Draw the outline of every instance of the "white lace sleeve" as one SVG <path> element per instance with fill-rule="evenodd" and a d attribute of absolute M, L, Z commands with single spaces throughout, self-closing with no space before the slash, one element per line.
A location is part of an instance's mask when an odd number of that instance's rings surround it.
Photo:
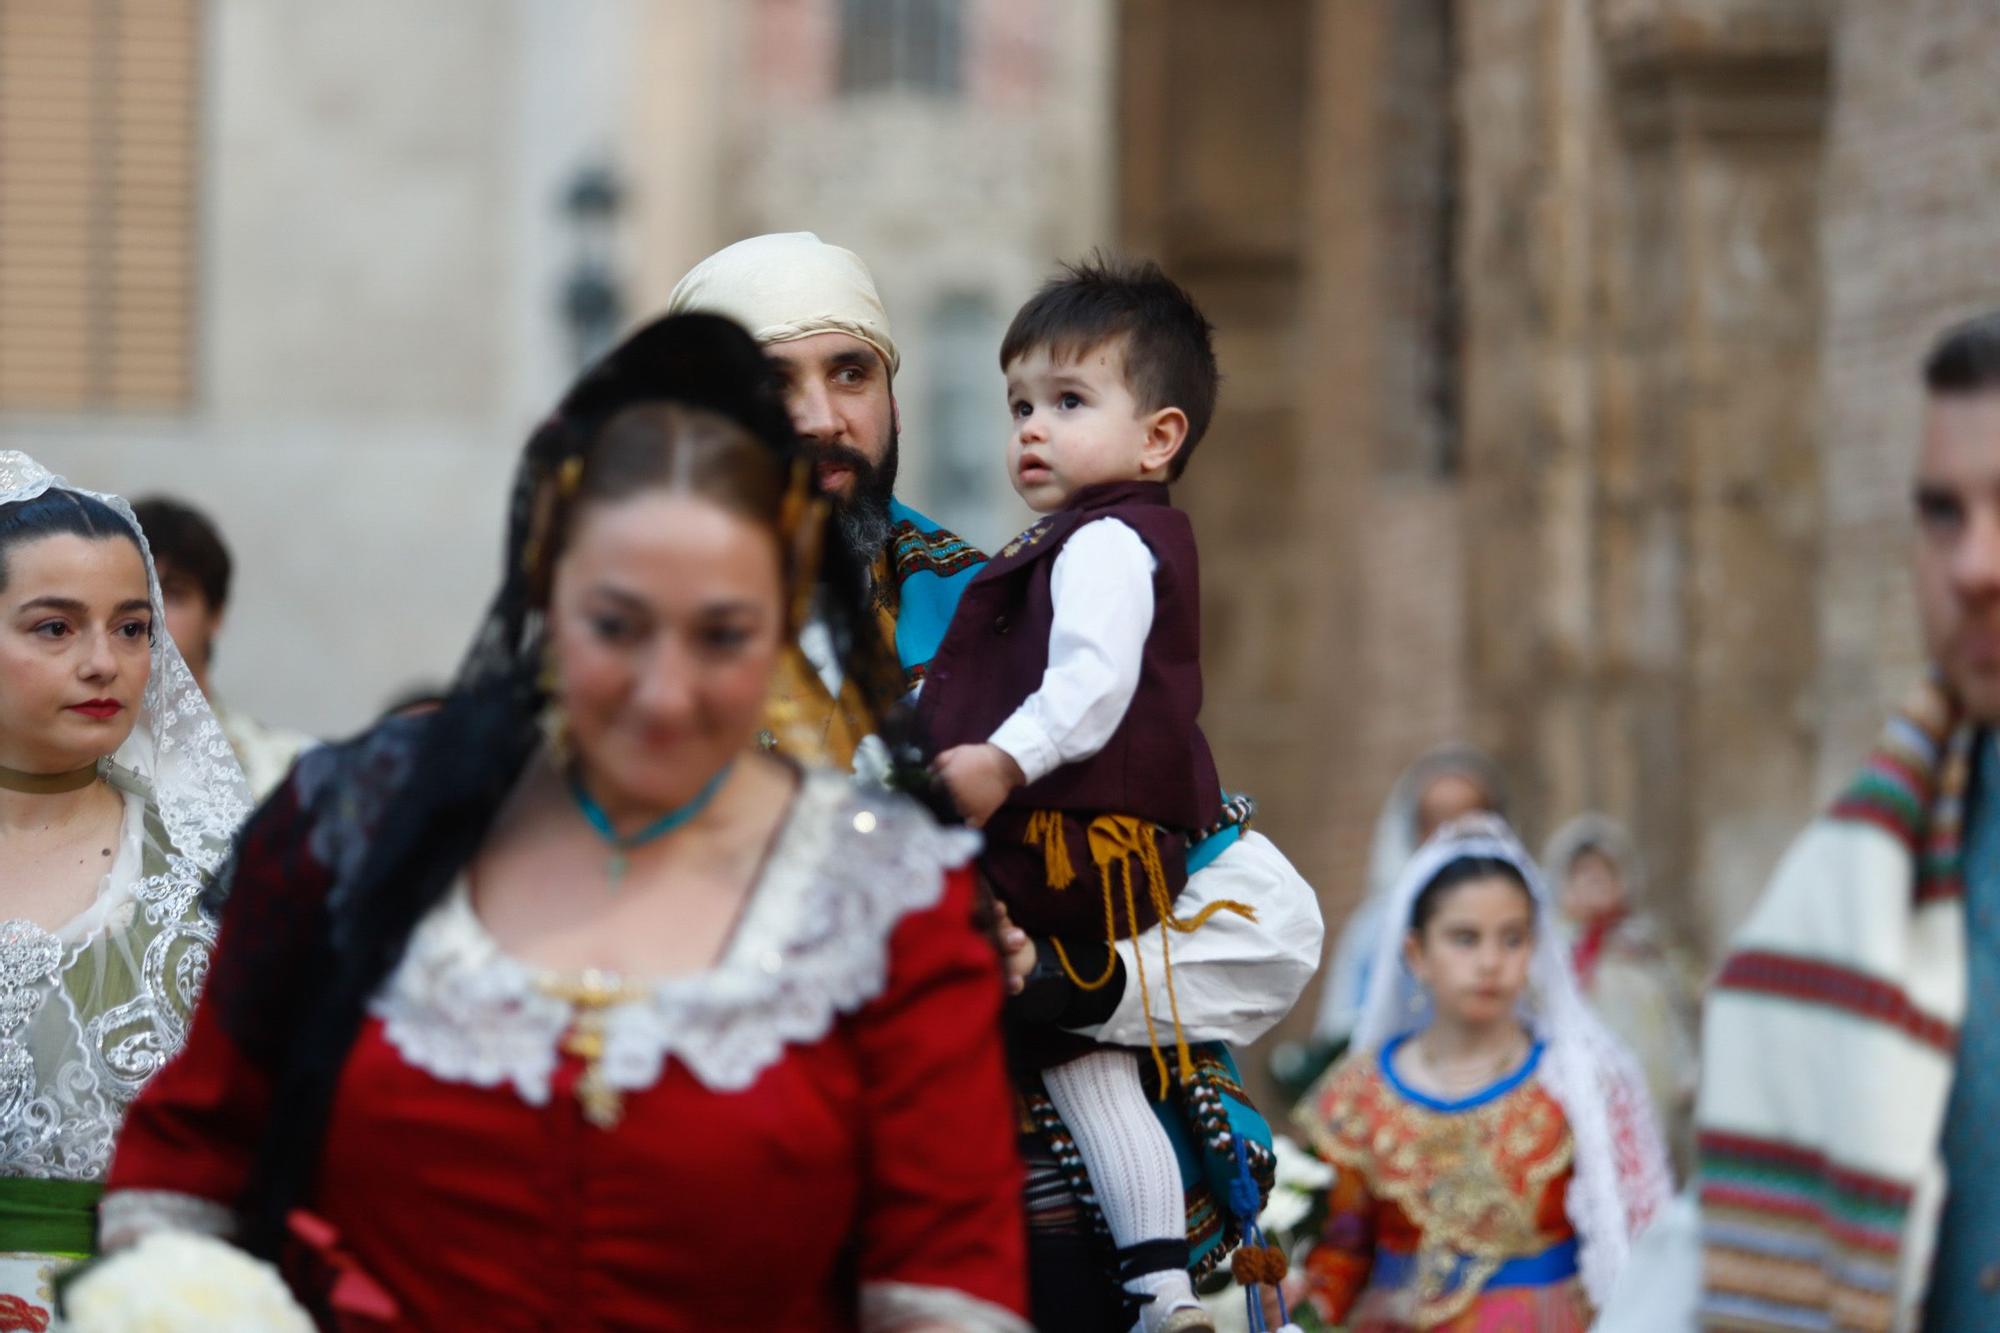
<path fill-rule="evenodd" d="M 124 1247 L 153 1232 L 166 1231 L 196 1232 L 229 1240 L 236 1232 L 236 1219 L 231 1209 L 210 1199 L 174 1191 L 129 1189 L 107 1193 L 99 1204 L 99 1228 L 100 1248 L 107 1252 Z"/>
<path fill-rule="evenodd" d="M 886 1333 L 927 1324 L 941 1324 L 963 1333 L 1033 1333 L 1032 1325 L 1006 1309 L 951 1288 L 887 1281 L 863 1284 L 861 1295 L 859 1324 L 864 1333 Z"/>

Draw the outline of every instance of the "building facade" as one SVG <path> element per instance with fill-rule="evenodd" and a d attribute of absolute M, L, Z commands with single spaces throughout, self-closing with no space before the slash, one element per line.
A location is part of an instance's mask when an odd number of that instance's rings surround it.
<path fill-rule="evenodd" d="M 979 544 L 997 547 L 1032 518 L 1012 493 L 1003 462 L 1008 420 L 997 353 L 1008 319 L 1059 260 L 1080 256 L 1107 241 L 1115 177 L 1111 128 L 1110 0 L 758 0 L 745 8 L 745 95 L 733 99 L 723 175 L 721 231 L 728 239 L 774 231 L 809 230 L 859 253 L 872 268 L 896 332 L 902 364 L 896 388 L 903 430 L 900 494 Z"/>
<path fill-rule="evenodd" d="M 1744 914 L 1792 833 L 1848 772 L 1921 666 L 1907 584 L 1908 484 L 1921 404 L 1916 364 L 1948 321 L 2000 302 L 1989 221 L 2000 198 L 1991 67 L 2000 33 L 1972 0 L 1888 6 L 1803 0 L 1240 0 L 1145 0 L 1120 10 L 1121 235 L 1185 275 L 1224 326 L 1225 409 L 1184 496 L 1205 544 L 1210 732 L 1225 771 L 1261 795 L 1266 828 L 1309 870 L 1336 925 L 1358 894 L 1373 815 L 1399 769 L 1428 745 L 1460 736 L 1491 750 L 1511 775 L 1517 822 L 1533 838 L 1585 808 L 1608 809 L 1634 826 L 1664 913 L 1709 956 Z"/>
<path fill-rule="evenodd" d="M 131 0 L 80 6 L 59 0 L 0 0 L 0 50 L 71 93 L 72 109 L 9 77 L 0 112 L 0 225 L 43 202 L 32 227 L 0 226 L 0 445 L 26 449 L 80 484 L 126 493 L 169 492 L 211 512 L 233 548 L 239 573 L 215 668 L 218 691 L 247 712 L 330 736 L 354 730 L 409 685 L 447 679 L 497 581 L 505 495 L 516 448 L 571 373 L 575 339 L 563 309 L 566 284 L 590 241 L 562 206 L 578 174 L 609 162 L 623 175 L 629 200 L 616 237 L 628 282 L 646 276 L 628 257 L 642 250 L 691 261 L 714 231 L 687 180 L 711 173 L 716 71 L 675 39 L 717 6 L 707 3 L 356 0 L 331 7 L 302 0 Z M 66 334 L 67 321 L 111 332 L 87 343 Z M 148 91 L 136 113 L 123 112 L 135 77 Z M 647 130 L 663 119 L 676 128 L 662 145 Z M 71 266 L 92 278 L 58 286 Z"/>
<path fill-rule="evenodd" d="M 1005 409 L 995 355 L 1006 316 L 1057 259 L 1104 237 L 1111 188 L 1107 4 L 975 0 L 368 0 L 0 0 L 0 447 L 25 448 L 80 484 L 131 495 L 167 491 L 211 512 L 234 550 L 239 571 L 215 671 L 218 691 L 247 712 L 332 737 L 361 727 L 396 694 L 447 679 L 497 581 L 507 485 L 518 446 L 584 358 L 662 307 L 676 279 L 709 250 L 754 231 L 812 228 L 864 254 L 879 272 L 906 357 L 900 389 L 910 496 L 987 541 L 1009 536 L 1019 515 L 1004 477 Z"/>

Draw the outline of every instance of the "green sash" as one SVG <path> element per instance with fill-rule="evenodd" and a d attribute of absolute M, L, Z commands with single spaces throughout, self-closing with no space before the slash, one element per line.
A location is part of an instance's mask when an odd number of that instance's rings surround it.
<path fill-rule="evenodd" d="M 96 1207 L 104 1189 L 101 1183 L 20 1178 L 0 1178 L 0 1250 L 27 1252 L 67 1258 L 86 1258 L 95 1251 Z"/>

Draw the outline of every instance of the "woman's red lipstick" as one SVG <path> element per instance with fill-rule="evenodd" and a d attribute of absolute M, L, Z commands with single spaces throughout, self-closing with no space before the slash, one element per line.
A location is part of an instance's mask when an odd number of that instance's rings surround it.
<path fill-rule="evenodd" d="M 121 702 L 111 699 L 93 699 L 69 706 L 68 711 L 77 712 L 97 720 L 106 720 L 123 711 L 124 706 Z"/>

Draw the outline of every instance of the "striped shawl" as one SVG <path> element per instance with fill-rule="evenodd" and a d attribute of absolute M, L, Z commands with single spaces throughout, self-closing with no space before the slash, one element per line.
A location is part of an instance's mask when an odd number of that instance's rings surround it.
<path fill-rule="evenodd" d="M 1903 1330 L 1917 1327 L 1945 1190 L 1939 1146 L 1966 992 L 1960 841 L 1975 736 L 1934 683 L 1893 721 L 1856 780 L 1790 849 L 1726 959 L 1707 1001 L 1698 1121 L 1704 1280 L 1700 1314 L 1708 1330 Z"/>

